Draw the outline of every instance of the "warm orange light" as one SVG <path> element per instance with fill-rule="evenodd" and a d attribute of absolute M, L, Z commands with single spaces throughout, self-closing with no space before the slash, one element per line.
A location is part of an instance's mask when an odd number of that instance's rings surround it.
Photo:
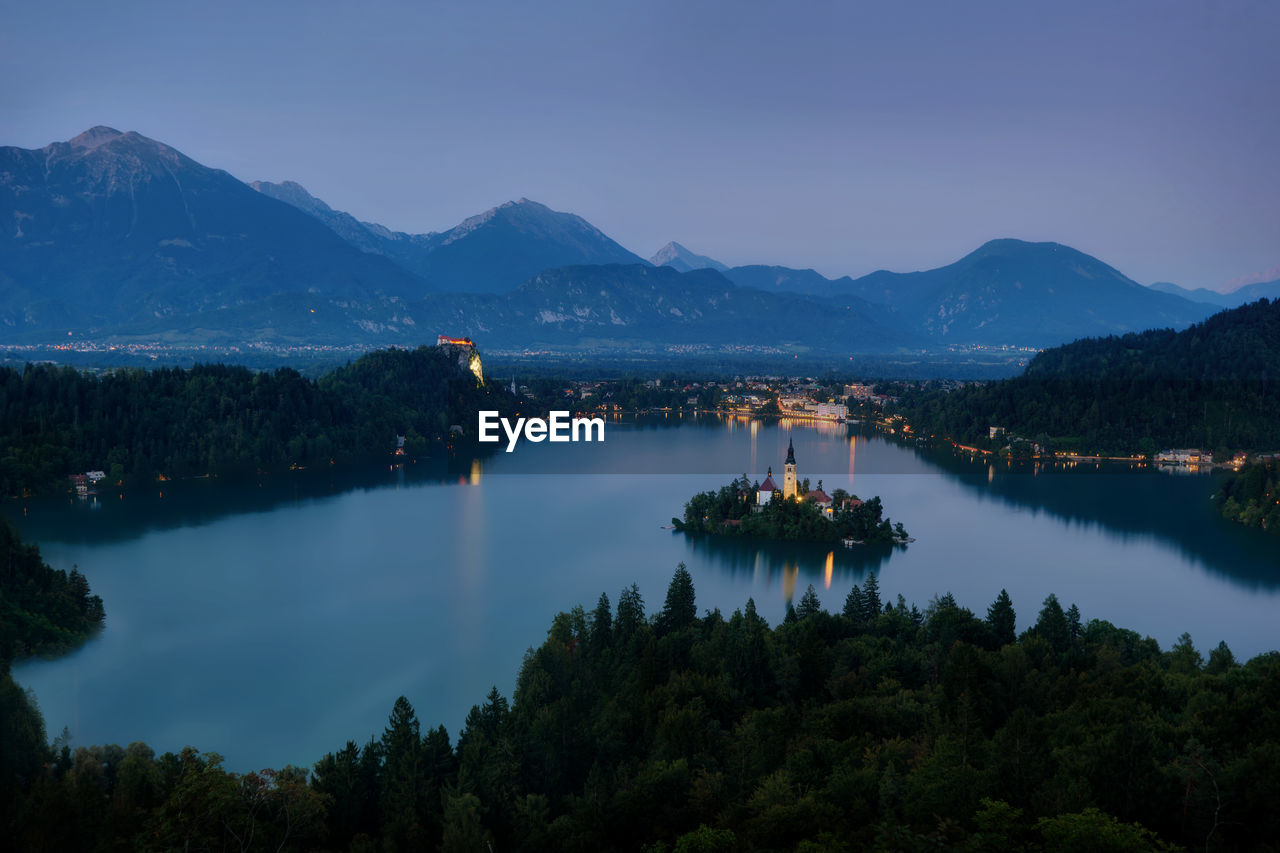
<path fill-rule="evenodd" d="M 793 600 L 798 574 L 798 564 L 794 563 L 785 563 L 783 570 L 783 589 L 784 601 L 789 602 Z"/>

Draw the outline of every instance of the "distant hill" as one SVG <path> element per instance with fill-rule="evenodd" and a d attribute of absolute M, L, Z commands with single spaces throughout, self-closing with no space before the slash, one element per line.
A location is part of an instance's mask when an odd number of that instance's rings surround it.
<path fill-rule="evenodd" d="M 498 296 L 477 295 L 469 300 L 442 294 L 426 299 L 424 313 L 434 325 L 484 340 L 489 347 L 541 344 L 565 346 L 650 346 L 745 345 L 800 351 L 843 353 L 880 353 L 923 342 L 911 335 L 885 325 L 852 305 L 836 308 L 829 302 L 801 295 L 772 293 L 738 287 L 714 270 L 695 270 L 684 274 L 666 266 L 610 265 L 547 269 L 509 294 Z"/>
<path fill-rule="evenodd" d="M 996 425 L 1025 438 L 1085 452 L 1148 453 L 1172 447 L 1219 449 L 1280 450 L 1280 302 L 1262 301 L 1224 311 L 1179 332 L 1166 329 L 1078 341 L 1037 354 L 1020 377 L 946 393 L 934 392 L 904 398 L 902 410 L 919 433 L 944 436 L 966 443 L 988 444 L 988 428 Z"/>
<path fill-rule="evenodd" d="M 1212 313 L 1212 309 L 1171 294 L 1156 292 L 1135 282 L 1096 258 L 1057 243 L 1032 243 L 1011 239 L 992 240 L 953 264 L 924 272 L 902 273 L 879 271 L 847 283 L 839 283 L 838 290 L 893 307 L 904 324 L 941 342 L 1049 346 L 1082 337 L 1122 333 L 1158 327 L 1184 327 Z"/>
<path fill-rule="evenodd" d="M 852 293 L 854 280 L 846 276 L 838 280 L 828 279 L 812 269 L 795 269 L 782 266 L 746 265 L 732 268 L 724 274 L 738 285 L 774 292 L 798 293 L 826 297 L 841 293 Z"/>
<path fill-rule="evenodd" d="M 283 201 L 315 217 L 362 251 L 380 254 L 438 285 L 439 290 L 462 293 L 500 293 L 509 291 L 544 269 L 573 265 L 646 263 L 577 215 L 559 212 L 527 199 L 509 202 L 467 219 L 443 233 L 413 234 L 393 231 L 375 223 L 362 222 L 312 196 L 299 184 L 289 181 L 280 184 L 258 181 L 251 185 L 260 192 Z"/>
<path fill-rule="evenodd" d="M 155 482 L 158 474 L 175 480 L 210 475 L 229 477 L 288 471 L 292 465 L 312 466 L 387 460 L 401 435 L 411 457 L 426 452 L 430 444 L 447 440 L 451 423 L 461 423 L 469 435 L 477 408 L 507 409 L 516 401 L 496 383 L 482 384 L 466 369 L 472 353 L 465 348 L 422 346 L 412 350 L 396 348 L 369 353 L 312 381 L 291 368 L 256 373 L 244 367 L 204 364 L 188 369 L 87 373 L 44 364 L 18 369 L 0 366 L 0 385 L 7 400 L 0 412 L 0 497 L 28 492 L 66 492 L 68 473 L 99 468 L 109 472 L 110 482 L 140 487 Z M 3 525 L 0 521 L 0 556 L 3 550 Z"/>
<path fill-rule="evenodd" d="M 1042 352 L 1033 359 L 1025 371 L 1025 376 L 1064 379 L 1088 378 L 1100 381 L 1251 381 L 1264 382 L 1280 380 L 1280 300 L 1270 301 L 1264 299 L 1239 308 L 1224 310 L 1182 331 L 1159 329 L 1134 334 L 1081 340 Z"/>
<path fill-rule="evenodd" d="M 1275 299 L 1280 298 L 1280 280 L 1275 280 L 1242 286 L 1233 291 L 1224 293 L 1204 288 L 1189 290 L 1168 282 L 1157 282 L 1150 285 L 1151 289 L 1180 296 L 1189 300 L 1227 308 L 1237 307 L 1262 298 Z"/>
<path fill-rule="evenodd" d="M 575 265 L 648 263 L 615 242 L 584 219 L 573 214 L 554 211 L 541 204 L 522 198 L 486 211 L 433 238 L 423 272 L 444 291 L 471 293 L 499 293 L 509 291 L 545 269 Z"/>
<path fill-rule="evenodd" d="M 308 294 L 310 304 L 337 302 L 375 316 L 393 315 L 395 300 L 419 299 L 429 288 L 426 282 L 386 259 L 360 251 L 310 216 L 258 193 L 225 172 L 203 166 L 170 147 L 136 133 L 97 126 L 67 142 L 57 142 L 38 150 L 0 147 L 0 216 L 10 220 L 0 231 L 0 325 L 11 339 L 29 334 L 82 334 L 114 325 L 245 305 L 284 293 Z"/>
<path fill-rule="evenodd" d="M 695 254 L 679 243 L 673 241 L 668 243 L 650 258 L 650 263 L 656 266 L 668 266 L 682 272 L 686 272 L 696 269 L 712 269 L 723 273 L 729 270 L 727 266 L 707 256 Z"/>

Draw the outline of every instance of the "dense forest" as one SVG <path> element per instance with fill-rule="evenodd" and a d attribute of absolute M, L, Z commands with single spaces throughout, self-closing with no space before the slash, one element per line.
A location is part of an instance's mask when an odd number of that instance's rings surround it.
<path fill-rule="evenodd" d="M 0 497 L 64 487 L 69 474 L 102 469 L 112 484 L 212 475 L 222 476 L 350 461 L 389 454 L 403 434 L 409 455 L 421 454 L 456 423 L 473 433 L 476 408 L 509 411 L 515 400 L 499 388 L 479 385 L 471 374 L 462 371 L 455 356 L 436 347 L 377 351 L 313 381 L 288 368 L 256 373 L 240 366 L 201 365 L 190 368 L 124 369 L 97 375 L 52 365 L 27 365 L 21 370 L 0 366 Z"/>
<path fill-rule="evenodd" d="M 757 511 L 757 489 L 744 474 L 740 478 L 716 491 L 707 491 L 693 496 L 685 505 L 683 519 L 672 518 L 673 525 L 681 532 L 739 536 L 769 539 L 834 543 L 849 539 L 864 544 L 888 544 L 905 540 L 908 535 L 900 522 L 895 526 L 884 515 L 879 495 L 864 502 L 841 488 L 831 494 L 833 512 L 829 519 L 812 500 L 784 500 L 779 492 L 774 491 L 774 499 Z M 807 478 L 799 488 L 802 493 L 810 492 Z"/>
<path fill-rule="evenodd" d="M 22 849 L 678 851 L 1053 850 L 1273 849 L 1280 822 L 1280 653 L 1239 663 L 1222 643 L 1204 659 L 1186 634 L 1170 649 L 1048 598 L 1020 636 L 1013 602 L 1002 590 L 985 614 L 973 614 L 945 594 L 924 608 L 884 600 L 873 574 L 830 613 L 811 586 L 780 625 L 770 627 L 750 602 L 727 618 L 717 610 L 698 614 L 692 577 L 680 566 L 657 612 L 649 613 L 638 587 L 554 617 L 544 643 L 526 653 L 511 702 L 495 690 L 471 711 L 455 743 L 442 726 L 423 729 L 407 699 L 397 700 L 381 737 L 344 744 L 313 767 L 241 774 L 225 771 L 216 755 L 190 749 L 158 756 L 144 744 L 76 748 L 45 744 L 38 712 L 7 678 L 0 688 L 6 731 L 0 767 L 6 835 Z"/>
<path fill-rule="evenodd" d="M 91 593 L 86 577 L 73 567 L 70 573 L 50 568 L 43 560 L 36 546 L 23 543 L 17 531 L 6 519 L 0 518 L 0 824 L 2 837 L 13 838 L 13 831 L 20 818 L 19 805 L 47 768 L 45 764 L 50 754 L 43 723 L 33 699 L 13 682 L 9 671 L 13 661 L 31 656 L 52 656 L 70 651 L 104 625 L 104 609 L 100 597 Z"/>
<path fill-rule="evenodd" d="M 1277 489 L 1277 466 L 1275 462 L 1248 464 L 1227 480 L 1215 495 L 1215 500 L 1219 501 L 1223 517 L 1250 527 L 1260 527 L 1274 533 L 1280 533 L 1280 493 Z"/>
<path fill-rule="evenodd" d="M 1213 316 L 1181 332 L 1161 330 L 1075 342 L 1039 353 L 1020 377 L 953 390 L 900 391 L 900 403 L 892 411 L 903 415 L 918 435 L 933 435 L 987 448 L 989 426 L 1004 427 L 1007 432 L 1054 449 L 1123 455 L 1179 447 L 1195 447 L 1218 452 L 1280 449 L 1280 303 L 1263 300 Z"/>
<path fill-rule="evenodd" d="M 37 546 L 24 544 L 16 530 L 6 519 L 0 518 L 0 663 L 35 655 L 55 655 L 66 651 L 81 643 L 93 632 L 102 627 L 104 614 L 101 598 L 91 594 L 87 579 L 74 567 L 68 572 L 53 569 L 43 562 Z"/>

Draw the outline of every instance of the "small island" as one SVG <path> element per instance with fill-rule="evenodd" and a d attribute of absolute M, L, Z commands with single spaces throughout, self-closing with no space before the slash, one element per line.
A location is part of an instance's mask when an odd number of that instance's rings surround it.
<path fill-rule="evenodd" d="M 798 482 L 793 443 L 789 442 L 782 489 L 777 487 L 770 467 L 763 482 L 752 484 L 745 474 L 718 490 L 696 494 L 685 504 L 684 519 L 672 518 L 672 524 L 677 531 L 783 540 L 828 543 L 841 542 L 847 546 L 870 544 L 904 544 L 911 540 L 901 523 L 894 524 L 884 516 L 879 496 L 864 501 L 842 489 L 836 489 L 828 496 L 819 481 L 816 489 L 810 490 L 808 478 Z"/>

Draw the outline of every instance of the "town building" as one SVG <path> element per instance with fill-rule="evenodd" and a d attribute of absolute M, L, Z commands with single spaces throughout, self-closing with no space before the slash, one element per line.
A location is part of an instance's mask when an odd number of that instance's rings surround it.
<path fill-rule="evenodd" d="M 765 507 L 772 500 L 774 492 L 778 489 L 772 477 L 771 465 L 770 465 L 765 480 L 760 485 L 757 490 L 757 507 Z"/>

